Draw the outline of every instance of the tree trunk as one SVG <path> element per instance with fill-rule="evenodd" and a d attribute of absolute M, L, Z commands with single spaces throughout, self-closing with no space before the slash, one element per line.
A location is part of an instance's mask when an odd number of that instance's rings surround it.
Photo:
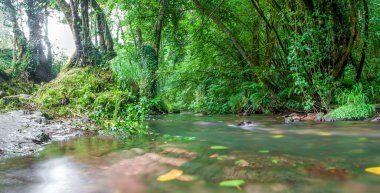
<path fill-rule="evenodd" d="M 75 65 L 86 66 L 87 62 L 87 61 L 82 60 L 84 59 L 84 46 L 83 46 L 80 34 L 81 34 L 81 22 L 78 13 L 78 5 L 76 0 L 70 0 L 70 6 L 71 12 L 70 16 L 72 23 L 70 23 L 72 31 L 76 49 L 75 58 L 73 56 L 73 61 L 71 61 L 75 63 L 69 65 Z M 61 0 L 64 1 L 66 0 Z"/>
<path fill-rule="evenodd" d="M 8 80 L 8 78 L 7 74 L 5 74 L 1 69 L 0 72 L 0 83 L 2 83 L 4 81 Z"/>
<path fill-rule="evenodd" d="M 140 57 L 141 62 L 140 67 L 143 68 L 146 62 L 145 62 L 143 50 L 143 42 L 141 30 L 138 26 L 136 29 L 137 43 L 137 47 L 138 53 Z M 132 34 L 132 31 L 131 32 Z"/>
<path fill-rule="evenodd" d="M 259 6 L 258 2 L 254 0 L 251 0 L 251 2 L 254 7 L 266 24 L 270 29 L 274 32 L 278 42 L 282 50 L 285 54 L 285 55 L 287 54 L 287 50 L 286 50 L 284 45 L 280 37 L 276 28 L 272 25 L 271 25 L 269 21 L 266 17 L 263 11 L 262 10 Z"/>
<path fill-rule="evenodd" d="M 167 5 L 166 0 L 160 0 L 160 6 L 159 15 L 155 28 L 154 34 L 155 38 L 154 45 L 154 61 L 149 68 L 151 81 L 150 88 L 150 94 L 149 98 L 153 99 L 154 98 L 156 97 L 157 93 L 157 73 L 159 62 L 159 55 L 160 51 L 161 39 L 163 24 L 165 18 L 166 6 Z"/>
<path fill-rule="evenodd" d="M 356 2 L 353 0 L 349 1 L 351 13 L 351 24 L 352 22 L 351 34 L 349 38 L 349 41 L 345 47 L 341 47 L 337 58 L 334 65 L 333 74 L 334 79 L 338 79 L 343 72 L 343 71 L 352 53 L 357 35 L 357 17 Z"/>
<path fill-rule="evenodd" d="M 110 33 L 109 27 L 107 23 L 106 17 L 103 11 L 99 5 L 96 0 L 91 0 L 93 9 L 94 9 L 97 18 L 97 22 L 99 38 L 100 47 L 102 52 L 106 53 L 108 57 L 112 58 L 116 55 L 114 49 L 114 43 L 111 32 Z"/>
<path fill-rule="evenodd" d="M 364 14 L 364 43 L 362 51 L 362 55 L 360 61 L 360 62 L 357 68 L 356 81 L 359 82 L 360 80 L 364 65 L 366 56 L 366 51 L 368 46 L 369 32 L 369 13 L 368 4 L 367 0 L 363 0 Z"/>
<path fill-rule="evenodd" d="M 52 64 L 53 59 L 52 52 L 52 46 L 48 36 L 49 32 L 48 27 L 49 20 L 48 22 L 49 13 L 47 9 L 47 7 L 45 7 L 45 21 L 44 19 L 45 26 L 44 30 L 45 30 L 44 36 L 44 40 L 47 48 L 46 47 L 47 51 L 47 55 L 46 58 L 48 63 L 51 64 Z"/>
<path fill-rule="evenodd" d="M 20 65 L 24 63 L 27 56 L 27 51 L 26 53 L 27 47 L 27 40 L 24 33 L 19 26 L 16 14 L 16 10 L 11 0 L 5 0 L 1 2 L 4 4 L 7 16 L 11 22 L 14 39 L 14 46 L 17 51 L 18 52 L 14 54 L 14 59 L 13 63 L 14 69 L 17 74 L 19 69 L 20 71 Z"/>
<path fill-rule="evenodd" d="M 28 17 L 27 21 L 29 29 L 29 38 L 28 47 L 30 56 L 29 61 L 30 59 L 27 69 L 30 75 L 31 79 L 37 82 L 46 82 L 51 80 L 51 63 L 49 63 L 45 55 L 44 43 L 43 30 L 44 19 L 45 13 L 44 15 L 45 10 L 40 1 L 34 0 L 26 0 L 26 13 Z"/>
<path fill-rule="evenodd" d="M 227 35 L 232 42 L 235 47 L 239 53 L 243 58 L 245 60 L 251 65 L 253 66 L 254 65 L 250 59 L 249 55 L 242 45 L 242 44 L 238 38 L 221 22 L 217 17 L 213 16 L 212 12 L 211 12 L 204 7 L 198 0 L 193 0 L 194 3 L 199 10 L 206 15 L 210 17 L 213 22 Z"/>
<path fill-rule="evenodd" d="M 103 11 L 95 0 L 72 0 L 68 3 L 64 0 L 56 0 L 60 8 L 64 14 L 70 26 L 73 35 L 76 48 L 76 51 L 71 58 L 67 67 L 70 68 L 75 66 L 79 66 L 83 67 L 91 65 L 97 65 L 101 63 L 103 55 L 107 60 L 115 56 L 113 40 Z M 99 38 L 100 50 L 101 52 L 95 47 L 91 39 L 90 32 L 90 21 L 89 14 L 90 4 L 95 12 L 96 17 L 97 35 L 98 36 L 94 38 Z"/>

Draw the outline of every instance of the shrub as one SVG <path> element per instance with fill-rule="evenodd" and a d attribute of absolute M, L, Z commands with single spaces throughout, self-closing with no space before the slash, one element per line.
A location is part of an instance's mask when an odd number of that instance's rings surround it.
<path fill-rule="evenodd" d="M 375 110 L 375 105 L 370 103 L 370 96 L 368 95 L 373 95 L 373 92 L 367 94 L 363 92 L 363 88 L 362 84 L 357 84 L 353 89 L 343 92 L 337 97 L 339 106 L 338 108 L 330 112 L 326 117 L 335 120 L 356 120 L 368 118 L 374 115 L 376 111 Z"/>

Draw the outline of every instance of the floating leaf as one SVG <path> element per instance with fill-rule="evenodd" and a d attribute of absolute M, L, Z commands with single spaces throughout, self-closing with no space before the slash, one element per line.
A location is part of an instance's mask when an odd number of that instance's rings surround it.
<path fill-rule="evenodd" d="M 277 164 L 281 161 L 274 159 L 273 159 L 272 162 L 273 164 Z"/>
<path fill-rule="evenodd" d="M 196 140 L 196 137 L 183 137 L 183 140 L 186 141 L 192 141 Z"/>
<path fill-rule="evenodd" d="M 169 172 L 158 177 L 157 180 L 160 181 L 169 181 L 174 180 L 181 176 L 183 173 L 183 171 L 175 169 L 174 169 Z"/>
<path fill-rule="evenodd" d="M 324 136 L 332 136 L 332 133 L 326 132 L 317 132 L 317 135 Z"/>
<path fill-rule="evenodd" d="M 221 155 L 216 158 L 216 159 L 220 161 L 222 161 L 228 158 L 228 156 L 226 155 Z"/>
<path fill-rule="evenodd" d="M 228 149 L 228 147 L 222 146 L 211 146 L 210 149 L 217 150 L 223 150 Z"/>
<path fill-rule="evenodd" d="M 260 150 L 259 153 L 269 153 L 271 151 L 267 150 Z"/>
<path fill-rule="evenodd" d="M 239 187 L 245 184 L 245 181 L 243 180 L 229 180 L 227 181 L 223 181 L 219 183 L 220 186 L 225 187 L 235 187 L 239 189 L 240 190 L 242 189 Z"/>
<path fill-rule="evenodd" d="M 365 137 L 362 137 L 357 140 L 362 141 L 367 141 L 369 139 Z"/>
<path fill-rule="evenodd" d="M 240 166 L 245 167 L 249 166 L 249 162 L 248 162 L 245 160 L 237 160 L 236 162 L 235 160 L 235 165 L 236 165 Z"/>
<path fill-rule="evenodd" d="M 278 139 L 286 137 L 283 135 L 275 135 L 271 137 L 277 139 Z"/>
<path fill-rule="evenodd" d="M 182 175 L 176 178 L 176 179 L 180 181 L 187 182 L 193 181 L 197 179 L 196 178 L 195 176 L 187 175 Z"/>
<path fill-rule="evenodd" d="M 365 169 L 366 172 L 375 173 L 373 174 L 380 175 L 380 167 L 374 167 L 373 168 L 369 168 Z"/>

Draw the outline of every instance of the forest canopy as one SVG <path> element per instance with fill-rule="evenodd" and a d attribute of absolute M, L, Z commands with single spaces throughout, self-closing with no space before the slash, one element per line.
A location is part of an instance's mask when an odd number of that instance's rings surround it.
<path fill-rule="evenodd" d="M 110 71 L 112 75 L 114 92 L 121 92 L 119 100 L 127 95 L 132 95 L 135 101 L 147 100 L 150 112 L 176 112 L 180 110 L 188 110 L 211 113 L 262 113 L 290 111 L 329 112 L 333 107 L 356 104 L 361 97 L 361 104 L 371 104 L 367 113 L 373 115 L 375 103 L 380 101 L 380 67 L 379 0 L 297 0 L 293 1 L 275 0 L 176 0 L 129 0 L 0 0 L 1 11 L 0 56 L 0 81 L 9 80 L 28 81 L 36 83 L 48 82 L 74 68 L 93 68 L 97 71 Z M 54 46 L 49 38 L 49 20 L 53 17 L 61 17 L 60 22 L 69 26 L 75 51 L 71 56 L 62 57 L 62 53 L 53 53 Z M 113 108 L 121 108 L 120 103 L 116 101 Z M 60 100 L 69 94 L 62 94 Z"/>

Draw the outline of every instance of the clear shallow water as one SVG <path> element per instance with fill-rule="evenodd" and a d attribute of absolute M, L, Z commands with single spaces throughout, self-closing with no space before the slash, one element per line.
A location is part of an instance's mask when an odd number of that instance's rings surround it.
<path fill-rule="evenodd" d="M 190 114 L 160 116 L 149 122 L 151 128 L 166 137 L 147 137 L 133 140 L 123 143 L 107 138 L 81 138 L 49 145 L 37 156 L 8 159 L 0 161 L 0 192 L 35 193 L 66 193 L 87 192 L 108 193 L 129 192 L 133 193 L 146 192 L 183 192 L 188 193 L 241 192 L 235 188 L 226 188 L 217 186 L 222 180 L 243 179 L 247 182 L 242 188 L 243 192 L 349 192 L 380 192 L 380 176 L 365 172 L 366 167 L 380 167 L 380 124 L 364 122 L 304 123 L 284 124 L 282 117 L 264 116 L 243 117 L 233 116 L 197 116 Z M 187 174 L 198 178 L 191 182 L 172 181 L 168 182 L 157 182 L 156 177 L 172 169 L 181 169 Z M 252 121 L 254 125 L 247 127 L 236 127 L 237 123 L 244 120 Z M 214 145 L 229 147 L 225 150 L 214 150 L 209 148 Z M 244 167 L 234 164 L 238 160 L 244 160 L 248 163 Z M 194 138 L 181 138 L 175 136 L 196 137 Z"/>

